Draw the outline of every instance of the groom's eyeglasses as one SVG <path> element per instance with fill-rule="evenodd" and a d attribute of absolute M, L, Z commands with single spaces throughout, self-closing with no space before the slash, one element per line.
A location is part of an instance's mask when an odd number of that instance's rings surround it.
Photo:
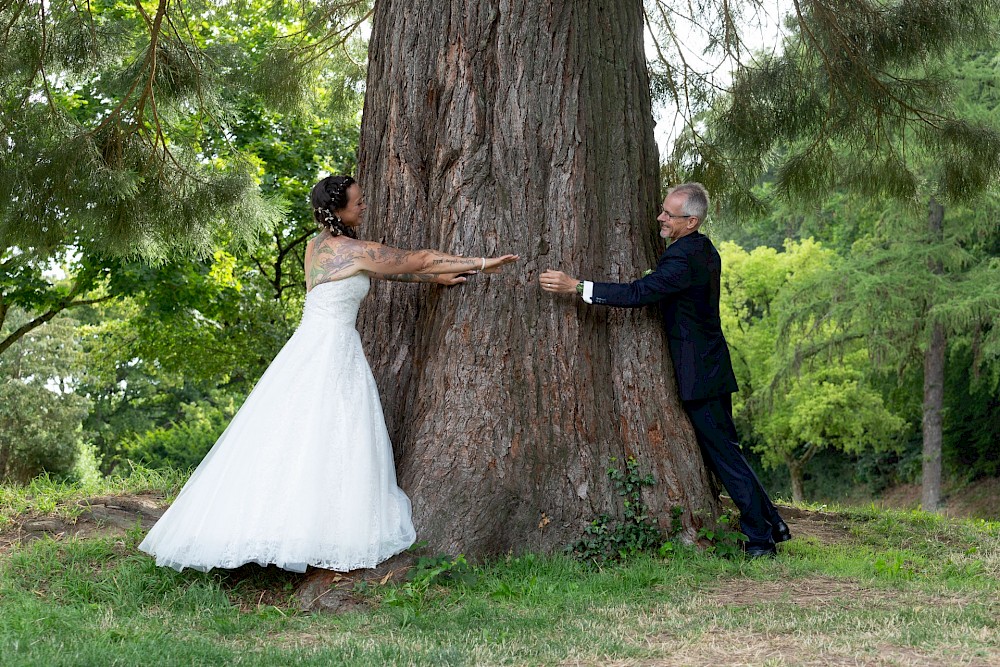
<path fill-rule="evenodd" d="M 671 214 L 665 210 L 664 209 L 663 214 L 667 215 L 670 218 L 685 218 L 692 217 L 694 216 L 684 215 L 677 215 Z"/>

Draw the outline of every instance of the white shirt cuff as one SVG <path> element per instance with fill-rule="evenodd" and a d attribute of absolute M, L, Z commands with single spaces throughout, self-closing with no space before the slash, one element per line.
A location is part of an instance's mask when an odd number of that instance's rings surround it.
<path fill-rule="evenodd" d="M 583 281 L 584 286 L 582 296 L 583 300 L 588 304 L 592 304 L 593 282 L 589 281 Z"/>

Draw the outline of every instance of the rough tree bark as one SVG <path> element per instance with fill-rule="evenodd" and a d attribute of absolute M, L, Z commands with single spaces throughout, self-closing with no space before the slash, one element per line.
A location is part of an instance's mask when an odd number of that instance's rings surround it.
<path fill-rule="evenodd" d="M 664 246 L 657 235 L 658 164 L 643 48 L 641 3 L 514 0 L 379 0 L 375 8 L 358 170 L 368 206 L 365 236 L 401 248 L 433 247 L 467 255 L 520 253 L 522 260 L 499 276 L 478 276 L 456 289 L 377 282 L 358 321 L 379 384 L 395 449 L 400 483 L 413 500 L 418 537 L 437 549 L 477 556 L 521 550 L 554 551 L 580 535 L 588 521 L 621 505 L 605 474 L 611 457 L 633 456 L 658 479 L 645 498 L 654 516 L 669 522 L 670 506 L 683 505 L 686 536 L 719 513 L 694 437 L 678 403 L 674 378 L 656 313 L 588 307 L 578 299 L 550 297 L 537 288 L 537 275 L 548 266 L 590 279 L 631 280 L 653 264 Z"/>
<path fill-rule="evenodd" d="M 938 511 L 941 501 L 943 423 L 942 422 L 945 362 L 947 342 L 943 325 L 935 320 L 932 324 L 924 361 L 923 411 L 922 492 L 922 507 L 926 512 Z M 929 204 L 929 230 L 933 239 L 940 242 L 943 237 L 943 206 L 932 197 Z M 940 274 L 943 270 L 940 262 L 932 261 L 930 268 L 933 273 Z"/>

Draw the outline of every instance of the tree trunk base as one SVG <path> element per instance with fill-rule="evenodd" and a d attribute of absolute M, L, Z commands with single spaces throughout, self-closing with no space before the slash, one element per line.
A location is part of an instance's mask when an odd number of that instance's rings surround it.
<path fill-rule="evenodd" d="M 309 613 L 330 613 L 339 614 L 370 609 L 368 602 L 355 590 L 360 583 L 383 585 L 402 582 L 409 571 L 416 563 L 417 557 L 409 552 L 403 552 L 370 569 L 362 569 L 344 573 L 321 569 L 311 568 L 296 588 L 293 594 L 294 605 L 301 611 Z"/>

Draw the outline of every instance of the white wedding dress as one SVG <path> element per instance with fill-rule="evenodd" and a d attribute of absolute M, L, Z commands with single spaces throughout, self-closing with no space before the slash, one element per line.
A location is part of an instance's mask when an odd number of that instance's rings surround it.
<path fill-rule="evenodd" d="M 361 273 L 345 279 L 319 284 L 307 294 L 301 324 L 254 387 L 248 398 L 172 504 L 138 547 L 156 558 L 157 565 L 191 569 L 232 568 L 251 562 L 300 572 L 311 566 L 340 571 L 369 568 L 412 545 L 415 539 L 410 501 L 396 483 L 392 452 L 376 385 L 354 325 L 360 304 L 369 289 L 369 278 Z"/>

